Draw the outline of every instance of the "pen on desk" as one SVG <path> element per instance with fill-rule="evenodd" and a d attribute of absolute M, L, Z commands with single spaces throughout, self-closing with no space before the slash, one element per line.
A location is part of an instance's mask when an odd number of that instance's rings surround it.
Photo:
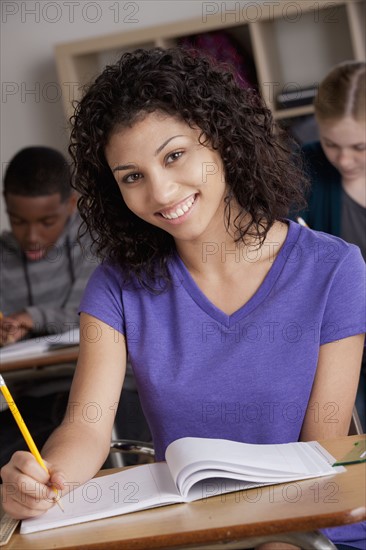
<path fill-rule="evenodd" d="M 47 468 L 42 458 L 26 425 L 6 385 L 2 375 L 0 375 L 0 388 L 5 399 L 24 438 L 32 454 L 37 461 L 40 466 L 48 473 L 49 473 Z M 52 490 L 56 493 L 55 503 L 56 502 L 62 511 L 64 511 L 61 503 L 59 499 L 58 490 L 52 486 Z"/>
<path fill-rule="evenodd" d="M 299 217 L 297 217 L 296 220 L 299 224 L 300 225 L 304 227 L 309 227 L 308 225 L 303 218 Z"/>

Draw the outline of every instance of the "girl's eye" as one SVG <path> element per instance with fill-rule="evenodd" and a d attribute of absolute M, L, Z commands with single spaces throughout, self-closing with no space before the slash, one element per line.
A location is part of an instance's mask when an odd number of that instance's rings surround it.
<path fill-rule="evenodd" d="M 173 162 L 182 156 L 183 152 L 181 151 L 177 151 L 170 154 L 166 157 L 166 163 L 169 164 Z"/>
<path fill-rule="evenodd" d="M 123 183 L 133 183 L 135 182 L 142 177 L 141 174 L 137 173 L 132 173 L 134 174 L 129 174 L 122 178 Z"/>
<path fill-rule="evenodd" d="M 358 152 L 364 152 L 366 150 L 366 146 L 365 144 L 355 145 L 355 150 Z"/>
<path fill-rule="evenodd" d="M 335 148 L 336 146 L 335 144 L 331 143 L 325 142 L 325 146 L 328 148 Z"/>

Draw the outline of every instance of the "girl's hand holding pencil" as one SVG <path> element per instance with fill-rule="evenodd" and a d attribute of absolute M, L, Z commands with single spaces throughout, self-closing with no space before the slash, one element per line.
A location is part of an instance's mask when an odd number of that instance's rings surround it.
<path fill-rule="evenodd" d="M 61 472 L 55 472 L 50 475 L 49 466 L 42 458 L 24 422 L 16 405 L 13 400 L 2 376 L 0 374 L 0 388 L 6 401 L 31 452 L 19 451 L 14 454 L 10 462 L 2 468 L 1 473 L 4 481 L 2 494 L 4 510 L 11 516 L 21 519 L 38 515 L 45 512 L 56 503 L 63 510 L 58 489 L 64 489 L 64 481 Z"/>

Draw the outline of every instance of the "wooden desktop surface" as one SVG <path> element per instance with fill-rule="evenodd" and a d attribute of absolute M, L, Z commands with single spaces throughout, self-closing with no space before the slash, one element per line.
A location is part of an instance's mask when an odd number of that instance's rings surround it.
<path fill-rule="evenodd" d="M 224 544 L 253 537 L 288 532 L 311 531 L 321 528 L 358 522 L 366 518 L 365 477 L 366 464 L 347 465 L 347 472 L 325 477 L 228 494 L 186 504 L 171 505 L 116 517 L 27 535 L 19 535 L 19 527 L 4 549 L 13 550 L 71 549 L 76 547 L 80 549 L 137 550 L 190 547 L 195 548 L 212 543 Z M 351 449 L 354 442 L 366 436 L 351 436 L 320 442 L 338 460 Z"/>
<path fill-rule="evenodd" d="M 44 352 L 41 354 L 35 355 L 31 355 L 25 358 L 2 360 L 0 366 L 0 372 L 3 373 L 24 369 L 33 368 L 44 366 L 50 366 L 77 361 L 79 350 L 79 345 L 67 347 Z"/>

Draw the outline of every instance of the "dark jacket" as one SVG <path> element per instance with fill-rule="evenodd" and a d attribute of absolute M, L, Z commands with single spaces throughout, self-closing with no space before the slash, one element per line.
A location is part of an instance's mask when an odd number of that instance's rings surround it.
<path fill-rule="evenodd" d="M 319 142 L 315 142 L 305 145 L 302 150 L 304 158 L 305 168 L 310 179 L 311 183 L 311 190 L 308 196 L 308 208 L 300 213 L 310 228 L 332 234 L 336 236 L 340 236 L 341 228 L 341 201 L 342 191 L 341 176 L 334 166 L 327 159 Z"/>

